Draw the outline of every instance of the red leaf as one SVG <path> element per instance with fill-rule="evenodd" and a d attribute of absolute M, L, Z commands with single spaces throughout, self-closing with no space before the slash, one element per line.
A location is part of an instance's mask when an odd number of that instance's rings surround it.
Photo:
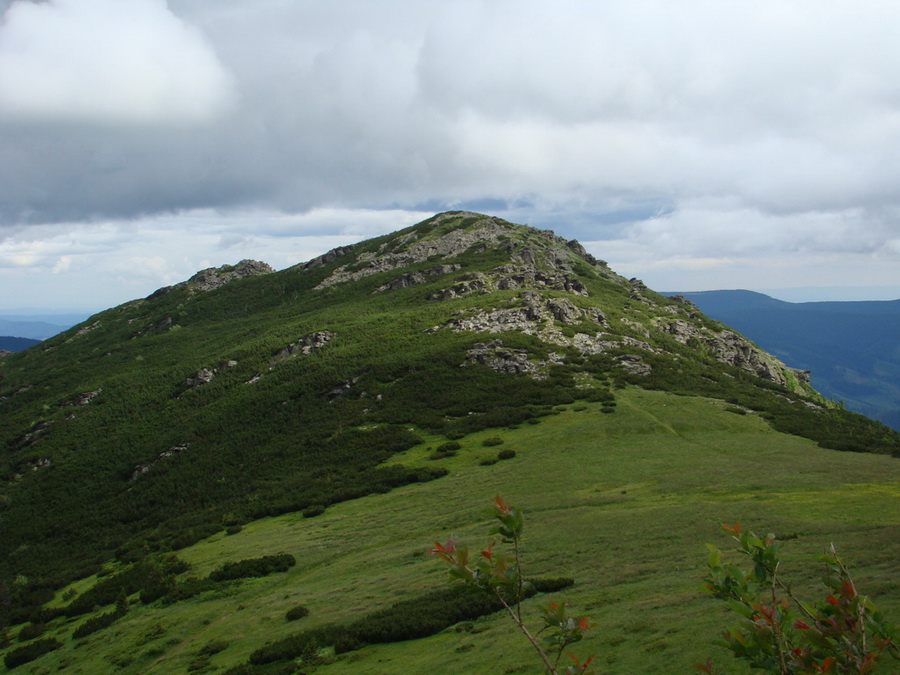
<path fill-rule="evenodd" d="M 839 605 L 839 601 L 834 595 L 830 595 L 826 597 L 826 601 L 830 604 L 835 605 Z"/>
<path fill-rule="evenodd" d="M 830 656 L 825 658 L 822 662 L 821 666 L 814 664 L 817 670 L 821 673 L 828 673 L 830 670 L 832 665 L 836 660 Z"/>
<path fill-rule="evenodd" d="M 453 554 L 455 550 L 455 538 L 450 538 L 445 545 L 438 542 L 434 542 L 434 548 L 430 550 L 430 554 L 435 555 L 448 562 L 454 562 L 453 558 Z"/>
<path fill-rule="evenodd" d="M 850 581 L 844 578 L 841 583 L 841 594 L 845 597 L 849 599 L 853 599 L 856 595 L 855 589 Z"/>
<path fill-rule="evenodd" d="M 506 514 L 509 510 L 511 508 L 505 504 L 503 500 L 499 494 L 496 494 L 494 500 L 494 501 L 498 509 Z"/>
<path fill-rule="evenodd" d="M 794 629 L 809 630 L 810 626 L 805 622 L 801 620 L 796 620 L 794 624 Z"/>

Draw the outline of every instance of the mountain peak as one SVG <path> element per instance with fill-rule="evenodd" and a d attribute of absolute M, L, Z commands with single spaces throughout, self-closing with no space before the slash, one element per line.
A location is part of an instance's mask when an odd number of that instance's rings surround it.
<path fill-rule="evenodd" d="M 515 224 L 492 216 L 466 211 L 453 211 L 438 214 L 412 227 L 391 235 L 352 246 L 339 247 L 306 263 L 303 269 L 313 269 L 337 260 L 342 263 L 315 287 L 320 289 L 360 280 L 373 275 L 434 262 L 452 263 L 465 253 L 482 254 L 492 251 L 507 263 L 520 266 L 519 272 L 533 273 L 537 270 L 552 270 L 565 274 L 574 274 L 574 267 L 578 262 L 600 268 L 605 276 L 614 277 L 605 264 L 590 255 L 579 242 L 566 240 L 553 232 Z M 495 277 L 509 275 L 511 268 L 498 268 Z M 400 283 L 401 287 L 413 284 L 395 280 L 385 285 L 385 289 Z M 415 278 L 422 282 L 429 271 L 423 270 Z M 503 287 L 502 279 L 496 278 L 499 288 Z M 404 279 L 412 281 L 407 274 Z"/>

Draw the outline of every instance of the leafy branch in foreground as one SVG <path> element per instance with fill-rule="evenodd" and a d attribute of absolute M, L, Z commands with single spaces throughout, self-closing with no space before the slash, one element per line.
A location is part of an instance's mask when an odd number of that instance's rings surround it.
<path fill-rule="evenodd" d="M 708 571 L 705 588 L 716 597 L 724 600 L 741 618 L 739 625 L 725 632 L 723 645 L 732 651 L 735 657 L 746 661 L 753 667 L 780 674 L 809 673 L 872 673 L 885 653 L 895 658 L 900 655 L 894 635 L 897 627 L 887 623 L 868 597 L 859 594 L 846 566 L 837 555 L 833 545 L 828 553 L 819 557 L 826 567 L 823 582 L 828 590 L 824 599 L 810 606 L 802 602 L 777 572 L 780 564 L 779 552 L 783 545 L 771 533 L 763 539 L 748 531 L 742 532 L 739 523 L 722 526 L 738 544 L 738 551 L 750 558 L 753 567 L 748 571 L 722 561 L 721 551 L 709 544 Z M 701 672 L 713 673 L 712 663 L 695 664 Z"/>
<path fill-rule="evenodd" d="M 520 547 L 524 525 L 523 511 L 506 504 L 498 494 L 488 512 L 499 522 L 490 531 L 491 536 L 499 534 L 503 543 L 511 546 L 511 553 L 493 550 L 497 540 L 493 540 L 473 558 L 466 546 L 458 546 L 454 538 L 443 544 L 435 542 L 431 554 L 450 565 L 450 579 L 496 597 L 518 629 L 530 642 L 551 675 L 590 675 L 588 668 L 594 657 L 587 658 L 583 663 L 573 653 L 568 653 L 574 664 L 559 671 L 559 662 L 567 647 L 582 639 L 584 631 L 589 628 L 588 617 L 575 618 L 569 615 L 566 605 L 551 602 L 541 608 L 544 625 L 534 633 L 529 629 L 522 617 L 521 601 L 527 596 L 528 584 L 522 574 Z"/>

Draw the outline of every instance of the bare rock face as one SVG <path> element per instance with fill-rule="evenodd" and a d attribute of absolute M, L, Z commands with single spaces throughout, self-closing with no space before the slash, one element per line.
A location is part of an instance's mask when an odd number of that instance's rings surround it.
<path fill-rule="evenodd" d="M 208 292 L 235 280 L 251 276 L 270 273 L 275 271 L 272 267 L 263 262 L 246 259 L 233 266 L 224 266 L 216 268 L 208 268 L 197 273 L 181 285 L 186 285 L 193 291 Z"/>

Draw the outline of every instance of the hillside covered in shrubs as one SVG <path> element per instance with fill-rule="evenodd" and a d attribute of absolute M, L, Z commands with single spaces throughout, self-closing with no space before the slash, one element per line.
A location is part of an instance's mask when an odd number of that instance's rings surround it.
<path fill-rule="evenodd" d="M 37 346 L 0 359 L 0 520 L 0 631 L 21 625 L 68 621 L 115 602 L 120 593 L 151 603 L 174 603 L 249 578 L 285 573 L 293 565 L 275 549 L 269 557 L 245 556 L 198 577 L 173 556 L 210 536 L 242 537 L 242 528 L 265 518 L 297 513 L 313 523 L 338 503 L 444 479 L 470 438 L 482 438 L 480 464 L 486 472 L 515 464 L 521 457 L 498 430 L 540 425 L 570 404 L 616 417 L 621 392 L 634 389 L 719 400 L 726 411 L 758 420 L 771 430 L 808 439 L 827 449 L 900 456 L 900 433 L 843 409 L 813 391 L 806 378 L 682 299 L 659 296 L 636 279 L 624 279 L 579 246 L 554 234 L 470 212 L 449 212 L 393 234 L 341 248 L 279 272 L 252 261 L 205 271 L 191 280 L 106 311 Z M 68 601 L 59 597 L 70 584 L 92 577 L 97 582 Z M 55 647 L 47 638 L 29 643 L 35 654 Z M 349 629 L 353 640 L 373 639 Z"/>

